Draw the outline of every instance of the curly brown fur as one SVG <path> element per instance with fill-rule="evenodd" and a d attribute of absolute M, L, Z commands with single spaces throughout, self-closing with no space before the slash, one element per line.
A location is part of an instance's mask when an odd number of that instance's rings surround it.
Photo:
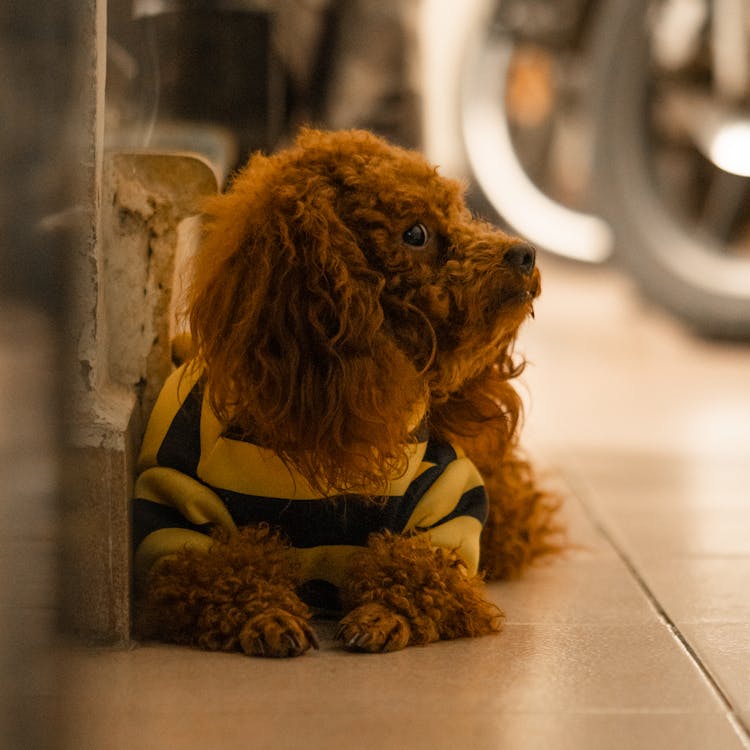
<path fill-rule="evenodd" d="M 164 558 L 152 567 L 139 602 L 139 618 L 135 630 L 144 638 L 155 637 L 165 641 L 219 651 L 241 650 L 252 655 L 285 656 L 298 655 L 312 647 L 317 648 L 317 640 L 309 622 L 312 614 L 295 592 L 298 581 L 297 565 L 291 548 L 266 526 L 246 527 L 233 536 L 223 531 L 216 532 L 209 550 L 187 550 Z"/>
<path fill-rule="evenodd" d="M 561 499 L 539 487 L 533 468 L 521 455 L 517 439 L 522 408 L 520 398 L 508 381 L 521 373 L 523 366 L 515 364 L 507 354 L 504 363 L 496 362 L 490 371 L 468 382 L 444 404 L 435 409 L 432 416 L 433 430 L 442 436 L 461 445 L 482 474 L 490 500 L 489 515 L 482 532 L 481 565 L 488 580 L 516 578 L 538 558 L 558 554 L 567 546 L 564 527 L 557 518 Z"/>
<path fill-rule="evenodd" d="M 503 614 L 497 607 L 484 599 L 481 577 L 467 575 L 463 563 L 455 552 L 431 546 L 425 536 L 401 536 L 384 533 L 370 537 L 367 549 L 353 563 L 349 580 L 342 593 L 345 609 L 350 610 L 342 622 L 337 636 L 348 648 L 367 651 L 391 651 L 409 645 L 422 645 L 439 640 L 484 635 L 500 631 Z"/>
<path fill-rule="evenodd" d="M 565 527 L 557 517 L 561 502 L 560 498 L 540 489 L 537 485 L 531 464 L 512 454 L 494 468 L 487 469 L 483 474 L 490 499 L 489 516 L 482 533 L 481 542 L 482 553 L 481 564 L 487 578 L 491 580 L 516 578 L 539 558 L 560 554 L 567 546 Z"/>
<path fill-rule="evenodd" d="M 490 518 L 483 535 L 481 565 L 492 578 L 514 576 L 535 559 L 558 549 L 560 529 L 554 518 L 556 501 L 538 489 L 532 471 L 517 449 L 522 403 L 512 384 L 524 367 L 512 352 L 516 335 L 540 291 L 540 279 L 529 247 L 472 216 L 463 203 L 461 184 L 441 177 L 419 154 L 396 148 L 365 132 L 327 133 L 304 129 L 292 147 L 270 157 L 258 153 L 235 178 L 229 191 L 207 203 L 202 245 L 196 261 L 188 311 L 196 359 L 203 370 L 212 407 L 219 419 L 250 441 L 275 452 L 325 496 L 367 488 L 374 500 L 405 470 L 417 421 L 424 421 L 431 434 L 461 447 L 483 474 L 490 497 Z M 294 556 L 276 537 L 253 530 L 231 539 L 217 539 L 208 555 L 184 551 L 154 568 L 145 592 L 146 630 L 166 639 L 213 648 L 279 655 L 299 653 L 315 643 L 306 608 L 295 594 Z M 483 598 L 481 578 L 466 576 L 453 552 L 432 548 L 424 537 L 375 536 L 353 565 L 344 599 L 351 611 L 342 623 L 341 638 L 353 648 L 373 651 L 498 631 L 501 613 Z M 425 243 L 406 242 L 411 230 L 425 229 Z"/>
<path fill-rule="evenodd" d="M 380 486 L 404 468 L 410 426 L 403 420 L 425 396 L 424 381 L 414 364 L 387 330 L 381 301 L 386 280 L 361 250 L 352 228 L 342 221 L 340 176 L 325 173 L 333 166 L 332 148 L 323 135 L 308 133 L 297 148 L 268 158 L 257 154 L 235 181 L 232 191 L 208 204 L 205 238 L 195 273 L 190 318 L 197 351 L 206 368 L 215 411 L 222 420 L 246 431 L 254 440 L 284 456 L 314 483 L 325 477 L 325 489 L 345 490 L 353 486 Z M 361 163 L 371 146 L 361 135 L 339 142 L 339 169 L 346 172 L 348 159 Z M 351 224 L 383 220 L 373 213 L 352 217 Z M 350 178 L 351 202 L 361 202 L 354 173 Z M 379 449 L 363 453 L 362 444 Z M 353 206 L 353 215 L 366 208 Z"/>

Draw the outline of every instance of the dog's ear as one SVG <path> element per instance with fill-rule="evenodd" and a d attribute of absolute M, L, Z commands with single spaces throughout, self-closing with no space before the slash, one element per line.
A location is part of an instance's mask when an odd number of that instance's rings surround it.
<path fill-rule="evenodd" d="M 255 157 L 227 193 L 209 204 L 204 239 L 195 267 L 190 317 L 197 352 L 205 368 L 212 405 L 220 419 L 255 442 L 280 453 L 318 489 L 339 490 L 380 485 L 404 468 L 409 429 L 424 397 L 422 379 L 385 329 L 381 299 L 383 276 L 369 266 L 356 235 L 337 211 L 338 191 L 327 177 L 303 166 L 286 164 L 280 157 Z"/>

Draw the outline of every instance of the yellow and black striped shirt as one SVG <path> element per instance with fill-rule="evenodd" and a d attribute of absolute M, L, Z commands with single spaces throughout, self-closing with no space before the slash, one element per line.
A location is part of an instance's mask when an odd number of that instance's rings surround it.
<path fill-rule="evenodd" d="M 381 531 L 428 533 L 434 545 L 457 550 L 471 574 L 478 568 L 480 531 L 487 515 L 487 498 L 480 474 L 472 462 L 453 446 L 426 437 L 413 445 L 406 474 L 390 483 L 384 503 L 362 499 L 363 492 L 325 497 L 270 450 L 229 436 L 208 404 L 200 372 L 188 363 L 173 373 L 165 383 L 150 418 L 139 459 L 134 505 L 135 576 L 143 576 L 157 558 L 190 547 L 207 547 L 210 542 L 208 531 L 217 525 L 230 529 L 263 522 L 282 530 L 298 554 L 305 581 L 321 580 L 338 587 L 346 574 L 346 559 L 365 544 L 370 533 Z"/>

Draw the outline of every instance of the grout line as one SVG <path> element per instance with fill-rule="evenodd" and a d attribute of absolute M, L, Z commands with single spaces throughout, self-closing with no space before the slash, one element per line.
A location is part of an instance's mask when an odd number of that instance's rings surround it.
<path fill-rule="evenodd" d="M 737 713 L 729 697 L 719 685 L 694 649 L 653 593 L 646 581 L 623 548 L 615 539 L 597 513 L 584 498 L 592 494 L 579 477 L 572 477 L 566 473 L 565 479 L 579 502 L 585 514 L 594 527 L 606 540 L 626 567 L 662 622 L 670 631 L 689 658 L 696 666 L 724 706 L 727 717 L 745 748 L 750 749 L 750 730 Z"/>

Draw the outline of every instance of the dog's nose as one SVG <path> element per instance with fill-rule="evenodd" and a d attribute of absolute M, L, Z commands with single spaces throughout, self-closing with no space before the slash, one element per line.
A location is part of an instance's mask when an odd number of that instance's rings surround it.
<path fill-rule="evenodd" d="M 516 270 L 525 275 L 529 275 L 534 271 L 536 251 L 534 247 L 526 243 L 518 243 L 511 246 L 504 254 L 503 261 L 506 265 Z"/>

